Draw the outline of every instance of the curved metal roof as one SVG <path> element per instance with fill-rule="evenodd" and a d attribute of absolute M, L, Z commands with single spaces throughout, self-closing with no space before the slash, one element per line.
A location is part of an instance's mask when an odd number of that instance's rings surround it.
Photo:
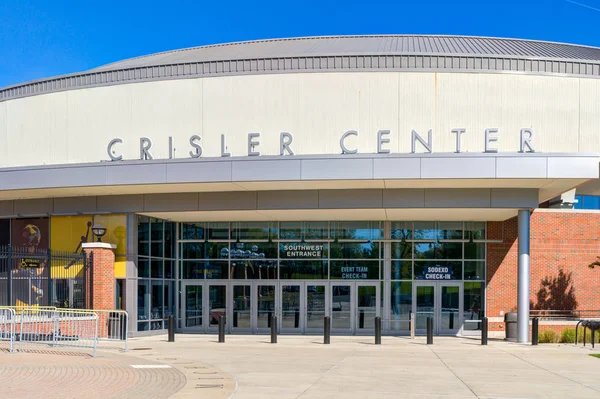
<path fill-rule="evenodd" d="M 452 36 L 383 35 L 379 36 L 337 36 L 276 39 L 212 45 L 165 52 L 124 60 L 95 68 L 88 71 L 33 81 L 0 89 L 0 101 L 66 90 L 149 81 L 233 75 L 320 72 L 384 71 L 493 73 L 506 72 L 600 78 L 600 48 L 579 45 L 516 39 Z"/>
<path fill-rule="evenodd" d="M 92 71 L 105 71 L 119 69 L 196 62 L 291 57 L 339 56 L 363 54 L 374 55 L 427 55 L 504 56 L 531 58 L 585 60 L 600 61 L 600 48 L 549 42 L 515 39 L 456 36 L 427 36 L 388 35 L 384 36 L 335 36 L 290 38 L 239 42 L 204 46 L 164 52 L 128 59 L 92 69 Z"/>

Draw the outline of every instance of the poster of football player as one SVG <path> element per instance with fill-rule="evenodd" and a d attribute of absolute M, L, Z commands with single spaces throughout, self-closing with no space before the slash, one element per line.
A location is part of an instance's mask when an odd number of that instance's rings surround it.
<path fill-rule="evenodd" d="M 49 230 L 49 219 L 45 218 L 35 219 L 17 219 L 12 221 L 12 231 L 11 238 L 14 256 L 12 268 L 13 294 L 13 303 L 17 306 L 38 306 L 47 304 L 47 300 L 44 296 L 48 285 L 48 268 L 46 254 L 49 244 L 48 236 Z"/>

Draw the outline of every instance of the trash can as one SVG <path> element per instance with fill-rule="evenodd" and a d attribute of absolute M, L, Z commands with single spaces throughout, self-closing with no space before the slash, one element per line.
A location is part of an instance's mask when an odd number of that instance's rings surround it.
<path fill-rule="evenodd" d="M 505 340 L 512 341 L 517 341 L 517 312 L 509 312 L 504 315 L 505 331 Z"/>

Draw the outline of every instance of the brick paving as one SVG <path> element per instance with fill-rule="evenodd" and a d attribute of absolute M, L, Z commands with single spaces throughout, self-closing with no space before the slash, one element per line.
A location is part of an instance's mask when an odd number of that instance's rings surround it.
<path fill-rule="evenodd" d="M 61 351 L 42 349 L 35 349 L 13 354 L 0 350 L 0 379 L 3 383 L 0 392 L 0 398 L 42 398 L 46 399 L 61 398 L 131 398 L 135 397 L 150 398 L 166 398 L 180 391 L 186 384 L 186 378 L 183 372 L 174 367 L 164 368 L 133 368 L 132 365 L 157 365 L 161 363 L 142 357 L 134 357 L 123 354 L 101 352 L 95 359 L 86 353 L 71 351 Z"/>

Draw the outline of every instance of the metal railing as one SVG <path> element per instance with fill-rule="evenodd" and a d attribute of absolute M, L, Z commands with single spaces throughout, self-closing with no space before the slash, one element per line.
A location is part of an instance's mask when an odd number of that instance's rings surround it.
<path fill-rule="evenodd" d="M 46 345 L 52 347 L 64 347 L 87 348 L 92 349 L 95 357 L 98 334 L 98 316 L 93 311 L 77 310 L 66 310 L 31 307 L 19 307 L 18 311 L 9 307 L 0 307 L 0 329 L 2 329 L 2 341 L 9 341 L 9 352 L 14 352 L 18 342 L 18 350 L 22 351 L 31 345 Z"/>
<path fill-rule="evenodd" d="M 12 353 L 14 342 L 21 341 L 24 337 L 26 342 L 31 339 L 35 342 L 48 342 L 49 335 L 35 335 L 39 329 L 50 330 L 48 319 L 54 317 L 55 327 L 53 331 L 58 333 L 57 339 L 62 342 L 53 343 L 53 346 L 65 346 L 68 337 L 64 336 L 66 331 L 75 330 L 79 331 L 83 341 L 87 339 L 91 330 L 87 327 L 83 330 L 77 330 L 83 323 L 86 316 L 95 319 L 94 336 L 94 354 L 97 341 L 123 342 L 124 350 L 128 350 L 128 337 L 129 333 L 128 326 L 128 313 L 123 310 L 68 309 L 58 308 L 50 306 L 42 307 L 33 307 L 19 306 L 17 307 L 0 307 L 0 332 L 3 338 L 10 335 L 7 331 L 14 331 L 14 336 L 10 344 Z M 44 328 L 35 324 L 45 324 Z M 74 337 L 70 337 L 70 341 L 75 341 Z M 69 323 L 80 322 L 76 325 Z M 68 345 L 72 346 L 82 346 L 80 345 Z"/>
<path fill-rule="evenodd" d="M 586 319 L 600 319 L 600 310 L 533 310 L 533 308 L 530 312 L 530 318 L 549 319 L 577 320 Z"/>

